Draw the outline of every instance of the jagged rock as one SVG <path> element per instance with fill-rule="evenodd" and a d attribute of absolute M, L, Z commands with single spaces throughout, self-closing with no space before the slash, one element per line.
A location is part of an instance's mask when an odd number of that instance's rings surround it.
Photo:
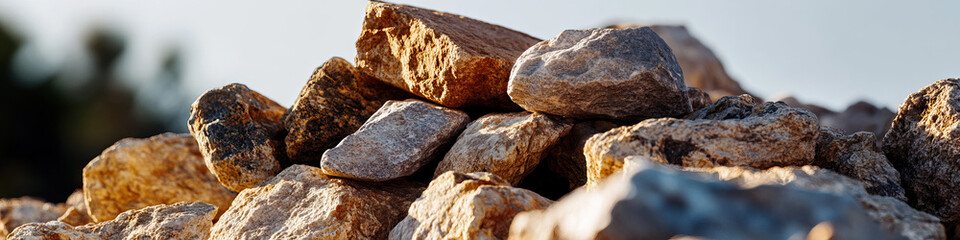
<path fill-rule="evenodd" d="M 64 213 L 56 220 L 75 226 L 84 225 L 93 221 L 92 217 L 89 215 L 88 210 L 85 199 L 82 189 L 77 189 L 74 193 L 70 195 L 65 203 L 66 207 L 68 207 Z"/>
<path fill-rule="evenodd" d="M 439 148 L 452 141 L 469 122 L 469 117 L 463 112 L 438 106 L 418 100 L 409 99 L 404 101 L 388 101 L 355 132 L 346 137 L 336 146 L 323 153 L 321 164 L 324 174 L 354 179 L 372 181 L 383 181 L 411 175 L 439 155 Z"/>
<path fill-rule="evenodd" d="M 241 84 L 234 83 L 223 87 L 209 90 L 199 97 L 191 107 L 191 114 L 188 121 L 190 133 L 196 138 L 207 166 L 223 186 L 238 192 L 267 180 L 281 170 L 280 161 L 286 158 L 284 147 L 284 128 L 281 118 L 286 109 L 278 104 Z"/>
<path fill-rule="evenodd" d="M 696 88 L 688 87 L 687 92 L 688 97 L 693 111 L 701 109 L 709 105 L 713 102 L 709 94 L 701 90 Z"/>
<path fill-rule="evenodd" d="M 63 214 L 65 210 L 65 206 L 48 203 L 28 197 L 22 197 L 14 199 L 0 199 L 0 239 L 12 232 L 16 228 L 22 225 L 35 222 L 44 222 L 56 220 L 59 216 Z"/>
<path fill-rule="evenodd" d="M 279 239 L 300 238 L 307 239 L 326 238 L 349 239 L 384 239 L 392 228 L 404 217 L 410 204 L 417 198 L 424 189 L 421 184 L 400 180 L 381 182 L 362 182 L 326 176 L 320 168 L 293 164 L 263 186 L 245 190 L 239 194 L 232 207 L 224 213 L 212 229 L 211 239 Z"/>
<path fill-rule="evenodd" d="M 516 58 L 525 50 L 540 40 L 528 35 L 499 26 L 456 15 L 408 6 L 375 1 L 369 1 L 361 34 L 356 43 L 357 51 L 356 64 L 360 71 L 405 90 L 445 106 L 455 108 L 484 108 L 510 111 L 520 109 L 507 97 L 506 90 L 511 68 Z"/>
<path fill-rule="evenodd" d="M 900 173 L 902 183 L 911 206 L 940 217 L 949 230 L 960 226 L 960 177 L 960 161 L 960 129 L 956 126 L 960 125 L 960 79 L 947 79 L 938 81 L 909 96 L 900 107 L 898 113 L 884 139 L 882 149 L 890 161 Z"/>
<path fill-rule="evenodd" d="M 619 126 L 617 124 L 600 120 L 595 121 L 583 122 L 574 125 L 566 136 L 562 138 L 548 154 L 542 162 L 550 172 L 559 176 L 566 180 L 568 191 L 571 191 L 587 183 L 586 165 L 586 160 L 584 154 L 584 147 L 588 139 L 593 136 Z"/>
<path fill-rule="evenodd" d="M 680 67 L 668 46 L 649 28 L 631 29 L 608 29 L 566 30 L 556 37 L 536 44 L 521 55 L 512 69 L 507 91 L 511 99 L 526 110 L 577 118 L 600 118 L 618 120 L 634 120 L 657 117 L 678 116 L 692 111 Z"/>
<path fill-rule="evenodd" d="M 545 208 L 553 202 L 531 191 L 525 189 L 510 187 L 510 183 L 493 174 L 484 172 L 464 173 L 450 171 L 442 174 L 432 181 L 429 186 L 417 200 L 410 205 L 409 214 L 391 231 L 389 239 L 506 239 L 511 221 L 518 212 Z"/>
<path fill-rule="evenodd" d="M 851 135 L 844 135 L 838 130 L 823 126 L 820 131 L 815 160 L 813 164 L 820 167 L 833 170 L 841 174 L 862 182 L 867 192 L 877 195 L 893 197 L 903 201 L 908 201 L 901 186 L 900 175 L 888 160 L 876 143 L 874 135 L 868 132 L 858 132 Z"/>
<path fill-rule="evenodd" d="M 744 190 L 733 184 L 712 179 L 701 173 L 681 172 L 645 163 L 623 175 L 609 178 L 591 193 L 581 188 L 544 210 L 529 211 L 516 215 L 510 228 L 510 239 L 666 239 L 680 235 L 701 237 L 709 239 L 802 239 L 814 226 L 827 221 L 833 226 L 835 239 L 889 239 L 851 197 L 780 186 L 761 186 Z"/>
<path fill-rule="evenodd" d="M 143 139 L 127 138 L 119 141 L 105 150 L 97 157 L 88 163 L 83 170 L 84 193 L 90 215 L 96 223 L 112 219 L 122 212 L 160 204 L 200 201 L 216 205 L 224 210 L 229 207 L 236 194 L 221 185 L 205 165 L 196 140 L 188 134 L 166 133 Z"/>
<path fill-rule="evenodd" d="M 217 210 L 216 206 L 201 202 L 186 202 L 170 205 L 158 205 L 122 213 L 112 220 L 88 225 L 73 227 L 63 222 L 55 221 L 44 223 L 32 223 L 19 227 L 10 235 L 10 239 L 71 239 L 75 240 L 124 239 L 207 239 Z"/>
<path fill-rule="evenodd" d="M 447 171 L 468 172 L 487 172 L 495 174 L 513 185 L 517 184 L 539 164 L 546 151 L 568 132 L 572 125 L 568 123 L 552 119 L 546 115 L 538 113 L 520 112 L 516 113 L 499 113 L 489 114 L 471 122 L 461 134 L 435 170 L 434 177 L 439 176 Z"/>
<path fill-rule="evenodd" d="M 867 102 L 859 101 L 847 107 L 843 112 L 832 114 L 826 114 L 820 117 L 820 122 L 822 126 L 828 126 L 844 130 L 846 132 L 855 132 L 864 131 L 871 132 L 878 136 L 882 136 L 889 128 L 892 121 L 896 114 L 885 107 L 879 108 Z"/>
<path fill-rule="evenodd" d="M 732 166 L 748 166 L 763 169 L 775 166 L 801 166 L 811 164 L 814 158 L 818 131 L 816 116 L 805 110 L 788 107 L 781 103 L 768 102 L 762 103 L 747 94 L 736 97 L 724 97 L 712 104 L 689 115 L 684 119 L 663 118 L 646 120 L 632 126 L 618 128 L 595 136 L 588 140 L 584 149 L 587 165 L 588 186 L 622 168 L 623 158 L 636 155 L 645 156 L 657 162 L 693 167 Z"/>

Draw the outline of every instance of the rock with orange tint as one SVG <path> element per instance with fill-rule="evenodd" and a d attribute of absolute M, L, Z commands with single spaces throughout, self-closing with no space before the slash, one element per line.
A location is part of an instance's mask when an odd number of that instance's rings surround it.
<path fill-rule="evenodd" d="M 93 221 L 89 214 L 84 195 L 82 189 L 79 189 L 69 196 L 65 204 L 67 208 L 64 214 L 56 220 L 75 226 L 84 225 Z"/>
<path fill-rule="evenodd" d="M 687 92 L 693 111 L 698 110 L 709 105 L 713 102 L 709 94 L 697 88 L 688 87 Z"/>
<path fill-rule="evenodd" d="M 67 209 L 61 205 L 48 203 L 28 197 L 22 197 L 14 199 L 0 199 L 0 239 L 12 232 L 16 228 L 27 223 L 54 221 Z"/>
<path fill-rule="evenodd" d="M 375 1 L 369 1 L 361 34 L 356 43 L 357 52 L 356 63 L 360 71 L 395 86 L 445 106 L 455 108 L 478 108 L 500 110 L 519 110 L 507 95 L 506 90 L 511 68 L 516 58 L 529 47 L 538 42 L 536 38 L 510 29 L 457 15 L 409 6 Z"/>
<path fill-rule="evenodd" d="M 118 215 L 116 219 L 109 221 L 74 227 L 68 224 L 57 221 L 42 223 L 33 223 L 22 226 L 13 231 L 10 236 L 11 239 L 65 239 L 80 240 L 119 239 L 207 239 L 217 210 L 216 206 L 201 202 L 186 202 L 169 205 L 158 205 L 124 212 Z"/>
<path fill-rule="evenodd" d="M 524 211 L 542 209 L 551 205 L 551 201 L 529 190 L 511 187 L 510 183 L 492 174 L 484 172 L 464 173 L 449 171 L 434 179 L 420 197 L 411 205 L 407 215 L 390 233 L 389 239 L 503 239 L 507 237 L 511 221 L 516 214 Z"/>
<path fill-rule="evenodd" d="M 209 90 L 203 94 L 193 103 L 188 124 L 190 132 L 196 139 L 207 166 L 222 184 L 230 190 L 237 191 L 252 187 L 270 178 L 281 171 L 280 161 L 286 159 L 286 152 L 284 148 L 285 129 L 282 121 L 282 116 L 286 110 L 284 107 L 241 84 L 236 83 Z"/>
<path fill-rule="evenodd" d="M 83 173 L 83 192 L 92 218 L 97 222 L 109 221 L 122 212 L 160 204 L 172 204 L 185 201 L 189 202 L 200 201 L 213 204 L 224 210 L 230 206 L 235 194 L 221 185 L 206 167 L 195 139 L 188 134 L 166 133 L 143 139 L 127 138 L 119 141 L 105 150 L 85 167 Z"/>

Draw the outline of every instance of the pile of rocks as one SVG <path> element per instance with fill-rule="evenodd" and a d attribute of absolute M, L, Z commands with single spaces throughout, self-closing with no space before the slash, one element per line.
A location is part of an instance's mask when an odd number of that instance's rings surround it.
<path fill-rule="evenodd" d="M 448 13 L 382 2 L 370 2 L 357 47 L 356 67 L 337 57 L 318 67 L 289 109 L 238 83 L 206 91 L 192 106 L 188 134 L 163 134 L 144 139 L 122 139 L 83 168 L 83 188 L 63 204 L 51 204 L 27 198 L 0 200 L 0 238 L 19 239 L 462 239 L 659 239 L 692 237 L 714 239 L 946 239 L 960 224 L 960 105 L 960 79 L 940 80 L 907 98 L 882 140 L 870 132 L 848 133 L 822 125 L 813 112 L 779 102 L 765 102 L 747 94 L 715 64 L 694 59 L 715 57 L 680 27 L 622 27 L 564 31 L 552 39 L 541 40 L 513 30 Z"/>

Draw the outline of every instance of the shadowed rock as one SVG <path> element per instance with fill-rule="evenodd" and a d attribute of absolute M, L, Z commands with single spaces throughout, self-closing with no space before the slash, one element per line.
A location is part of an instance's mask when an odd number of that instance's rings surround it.
<path fill-rule="evenodd" d="M 77 189 L 74 193 L 70 195 L 65 203 L 66 207 L 68 207 L 64 213 L 56 220 L 58 221 L 66 223 L 73 226 L 78 226 L 87 224 L 94 221 L 90 215 L 89 215 L 87 206 L 84 195 L 82 189 Z"/>
<path fill-rule="evenodd" d="M 571 128 L 570 133 L 565 136 L 559 141 L 542 162 L 550 172 L 561 177 L 567 181 L 567 190 L 570 191 L 586 184 L 587 180 L 586 165 L 586 161 L 584 153 L 584 147 L 588 139 L 593 136 L 607 131 L 618 126 L 617 124 L 600 120 L 578 123 Z"/>

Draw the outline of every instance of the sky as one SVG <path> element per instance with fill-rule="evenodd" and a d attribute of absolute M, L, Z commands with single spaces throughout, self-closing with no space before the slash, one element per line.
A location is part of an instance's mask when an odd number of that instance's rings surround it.
<path fill-rule="evenodd" d="M 393 1 L 462 15 L 511 28 L 542 39 L 552 38 L 563 30 L 593 28 L 616 22 L 683 24 L 718 55 L 728 71 L 747 90 L 765 98 L 791 94 L 801 101 L 840 110 L 857 100 L 864 100 L 895 110 L 909 94 L 940 79 L 960 76 L 960 5 L 960 1 L 883 1 L 849 0 L 776 1 L 762 0 L 580 1 L 566 0 L 544 1 L 505 1 L 397 0 Z M 106 26 L 127 36 L 129 52 L 124 56 L 122 73 L 134 79 L 144 79 L 155 75 L 162 54 L 173 47 L 183 50 L 185 79 L 195 97 L 206 90 L 235 82 L 243 83 L 286 106 L 290 106 L 314 69 L 333 56 L 342 57 L 352 62 L 355 55 L 354 43 L 359 35 L 366 3 L 361 0 L 317 1 L 218 1 L 30 0 L 0 0 L 0 18 L 33 44 L 17 58 L 39 70 L 53 69 L 79 54 L 81 38 L 93 26 Z"/>

